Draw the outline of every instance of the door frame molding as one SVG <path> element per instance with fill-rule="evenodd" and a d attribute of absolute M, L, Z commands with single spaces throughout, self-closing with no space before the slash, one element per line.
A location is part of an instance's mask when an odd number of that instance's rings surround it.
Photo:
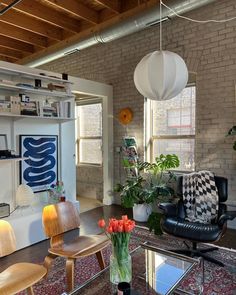
<path fill-rule="evenodd" d="M 90 96 L 97 97 L 102 100 L 103 115 L 102 113 L 103 135 L 102 139 L 103 153 L 103 205 L 110 205 L 114 203 L 113 190 L 113 128 L 113 86 L 106 84 L 83 79 L 71 76 L 68 77 L 69 81 L 73 82 L 72 88 L 72 92 L 75 93 L 86 94 Z"/>

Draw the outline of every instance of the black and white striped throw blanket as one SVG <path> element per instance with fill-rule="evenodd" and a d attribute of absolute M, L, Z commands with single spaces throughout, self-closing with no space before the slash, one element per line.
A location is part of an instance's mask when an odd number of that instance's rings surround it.
<path fill-rule="evenodd" d="M 186 217 L 185 219 L 192 222 L 209 223 L 217 217 L 218 211 L 218 202 L 219 204 L 218 191 L 215 182 L 213 173 L 209 171 L 201 171 L 183 175 L 183 197 L 184 205 L 186 213 Z"/>

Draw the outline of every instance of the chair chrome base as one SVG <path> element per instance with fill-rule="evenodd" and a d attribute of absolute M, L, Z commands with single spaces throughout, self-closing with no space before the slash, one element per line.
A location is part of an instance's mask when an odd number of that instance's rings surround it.
<path fill-rule="evenodd" d="M 204 249 L 197 249 L 197 244 L 196 242 L 192 242 L 192 247 L 190 247 L 184 240 L 184 243 L 187 247 L 187 249 L 175 249 L 169 250 L 176 253 L 181 254 L 188 256 L 194 257 L 195 256 L 202 257 L 206 260 L 210 262 L 214 263 L 222 267 L 224 267 L 224 264 L 218 260 L 205 254 L 205 253 L 210 252 L 217 250 L 218 250 L 218 247 L 212 247 Z"/>

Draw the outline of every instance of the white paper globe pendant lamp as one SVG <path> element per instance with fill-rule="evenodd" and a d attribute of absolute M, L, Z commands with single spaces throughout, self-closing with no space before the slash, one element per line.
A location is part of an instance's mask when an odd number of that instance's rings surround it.
<path fill-rule="evenodd" d="M 142 95 L 150 99 L 155 100 L 167 100 L 172 98 L 179 94 L 185 87 L 187 83 L 188 79 L 188 72 L 187 67 L 184 61 L 178 54 L 168 51 L 162 51 L 162 26 L 161 7 L 162 1 L 160 1 L 160 51 L 155 51 L 144 56 L 138 64 L 135 69 L 134 74 L 134 82 L 137 89 Z"/>

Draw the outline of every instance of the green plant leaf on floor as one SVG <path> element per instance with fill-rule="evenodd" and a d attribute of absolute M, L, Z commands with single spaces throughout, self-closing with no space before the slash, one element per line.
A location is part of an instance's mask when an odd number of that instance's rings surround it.
<path fill-rule="evenodd" d="M 150 233 L 151 232 L 154 231 L 154 234 L 157 235 L 162 235 L 163 232 L 162 232 L 161 228 L 160 223 L 162 216 L 162 214 L 157 212 L 152 212 L 148 219 L 147 223 L 149 228 Z"/>

